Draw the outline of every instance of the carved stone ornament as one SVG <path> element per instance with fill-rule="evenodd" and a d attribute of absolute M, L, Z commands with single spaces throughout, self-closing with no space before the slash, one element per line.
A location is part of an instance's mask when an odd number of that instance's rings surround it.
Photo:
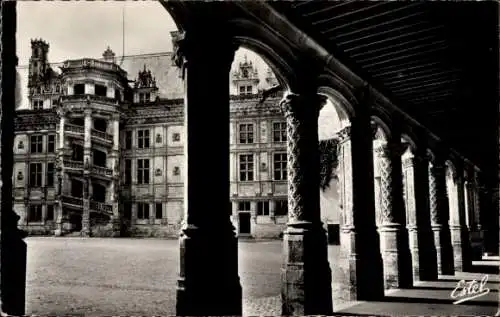
<path fill-rule="evenodd" d="M 159 167 L 158 169 L 156 169 L 155 175 L 157 176 L 161 176 L 162 175 L 162 171 Z"/>
<path fill-rule="evenodd" d="M 22 171 L 19 171 L 17 177 L 18 180 L 20 181 L 24 179 L 24 177 Z"/>
<path fill-rule="evenodd" d="M 285 115 L 287 123 L 287 148 L 288 170 L 288 199 L 290 218 L 297 220 L 303 220 L 309 216 L 308 211 L 314 214 L 314 209 L 319 208 L 319 201 L 316 201 L 315 196 L 319 187 L 319 151 L 318 147 L 319 143 L 317 133 L 317 121 L 319 116 L 319 112 L 324 103 L 325 99 L 317 95 L 309 96 L 312 98 L 308 98 L 292 93 L 288 93 L 280 103 L 280 107 Z M 310 164 L 315 161 L 318 164 Z"/>
<path fill-rule="evenodd" d="M 23 141 L 20 141 L 18 144 L 18 149 L 24 149 L 24 145 Z"/>
<path fill-rule="evenodd" d="M 157 134 L 156 139 L 156 143 L 162 143 L 162 138 L 161 134 Z"/>
<path fill-rule="evenodd" d="M 184 32 L 174 31 L 176 32 L 171 32 L 173 48 L 172 61 L 174 66 L 177 66 L 180 70 L 180 76 L 183 80 L 185 77 L 185 70 L 187 66 L 187 60 L 185 54 L 186 33 Z"/>
<path fill-rule="evenodd" d="M 336 136 L 339 141 L 339 143 L 343 143 L 349 140 L 350 140 L 351 134 L 351 127 L 349 126 L 345 127 L 344 128 L 337 132 Z"/>

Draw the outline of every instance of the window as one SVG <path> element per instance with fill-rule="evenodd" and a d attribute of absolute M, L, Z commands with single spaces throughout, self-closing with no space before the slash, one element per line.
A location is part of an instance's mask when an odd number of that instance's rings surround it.
<path fill-rule="evenodd" d="M 162 219 L 163 217 L 162 207 L 162 203 L 156 203 L 155 210 L 155 218 L 158 219 Z"/>
<path fill-rule="evenodd" d="M 245 86 L 240 86 L 240 95 L 244 95 L 245 93 Z"/>
<path fill-rule="evenodd" d="M 149 140 L 150 132 L 149 130 L 138 130 L 138 148 L 142 149 L 143 148 L 149 148 L 150 144 Z"/>
<path fill-rule="evenodd" d="M 286 180 L 287 178 L 287 154 L 285 153 L 275 153 L 274 156 L 274 180 Z"/>
<path fill-rule="evenodd" d="M 43 149 L 43 139 L 42 135 L 34 135 L 30 137 L 31 149 L 30 153 L 42 153 Z"/>
<path fill-rule="evenodd" d="M 119 89 L 115 89 L 115 99 L 119 101 L 121 100 L 121 94 Z"/>
<path fill-rule="evenodd" d="M 55 151 L 55 135 L 48 135 L 48 139 L 47 150 L 49 153 L 54 153 Z"/>
<path fill-rule="evenodd" d="M 48 163 L 47 166 L 47 176 L 46 185 L 50 187 L 53 187 L 54 185 L 54 163 Z"/>
<path fill-rule="evenodd" d="M 55 106 L 57 106 L 59 103 L 58 99 L 53 99 L 52 101 L 52 105 Z"/>
<path fill-rule="evenodd" d="M 138 184 L 149 184 L 149 159 L 138 159 L 137 162 L 137 178 Z"/>
<path fill-rule="evenodd" d="M 42 164 L 40 163 L 31 163 L 29 166 L 29 170 L 30 176 L 29 183 L 30 187 L 41 187 L 42 185 Z"/>
<path fill-rule="evenodd" d="M 150 102 L 150 93 L 145 93 L 145 102 Z"/>
<path fill-rule="evenodd" d="M 173 142 L 179 142 L 180 140 L 180 133 L 173 133 L 172 138 Z"/>
<path fill-rule="evenodd" d="M 277 122 L 273 123 L 273 141 L 276 142 L 286 142 L 287 137 L 286 132 L 286 122 Z"/>
<path fill-rule="evenodd" d="M 257 204 L 257 215 L 260 216 L 268 216 L 270 215 L 269 208 L 269 201 L 259 201 Z"/>
<path fill-rule="evenodd" d="M 147 203 L 138 203 L 137 206 L 137 218 L 140 219 L 149 219 L 149 204 Z"/>
<path fill-rule="evenodd" d="M 55 220 L 54 219 L 54 206 L 52 205 L 47 205 L 47 207 L 46 220 L 51 221 Z"/>
<path fill-rule="evenodd" d="M 33 108 L 34 110 L 38 110 L 43 109 L 43 100 L 34 100 L 33 103 Z"/>
<path fill-rule="evenodd" d="M 238 210 L 241 211 L 249 211 L 251 210 L 250 205 L 251 207 L 251 203 L 248 201 L 242 201 L 238 203 Z"/>
<path fill-rule="evenodd" d="M 74 87 L 74 95 L 78 95 L 85 94 L 85 85 L 83 84 L 75 84 Z"/>
<path fill-rule="evenodd" d="M 42 220 L 42 205 L 32 205 L 29 207 L 28 216 L 28 222 L 41 222 Z"/>
<path fill-rule="evenodd" d="M 126 159 L 125 162 L 125 177 L 124 181 L 126 185 L 130 185 L 132 182 L 132 162 L 130 159 Z"/>
<path fill-rule="evenodd" d="M 253 181 L 253 168 L 254 170 L 253 156 L 252 154 L 249 154 L 245 155 L 240 155 L 239 157 L 240 169 L 240 181 Z"/>
<path fill-rule="evenodd" d="M 252 94 L 253 93 L 253 89 L 252 88 L 254 87 L 250 86 L 247 86 L 246 89 L 246 94 Z"/>
<path fill-rule="evenodd" d="M 103 85 L 100 85 L 96 84 L 95 87 L 95 95 L 100 96 L 106 97 L 107 95 L 107 87 Z"/>
<path fill-rule="evenodd" d="M 254 142 L 253 124 L 240 124 L 239 127 L 239 143 L 245 144 L 249 144 Z"/>
<path fill-rule="evenodd" d="M 175 166 L 173 170 L 173 175 L 176 176 L 180 175 L 180 168 L 177 166 Z"/>
<path fill-rule="evenodd" d="M 288 201 L 286 200 L 278 200 L 277 202 L 276 200 L 276 204 L 275 213 L 274 211 L 275 216 L 284 216 L 288 214 Z"/>
<path fill-rule="evenodd" d="M 132 147 L 132 131 L 125 131 L 125 149 L 130 150 Z"/>
<path fill-rule="evenodd" d="M 139 93 L 139 102 L 142 103 L 144 102 L 144 94 L 143 93 Z"/>

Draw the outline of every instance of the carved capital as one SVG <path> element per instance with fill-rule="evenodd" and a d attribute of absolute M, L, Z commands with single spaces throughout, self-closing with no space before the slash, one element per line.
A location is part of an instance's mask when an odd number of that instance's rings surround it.
<path fill-rule="evenodd" d="M 87 116 L 92 116 L 92 109 L 90 108 L 85 108 L 84 111 L 84 115 Z"/>
<path fill-rule="evenodd" d="M 403 154 L 406 149 L 406 148 L 403 144 L 399 143 L 379 143 L 374 149 L 374 150 L 378 157 L 383 158 L 390 158 L 394 156 L 399 157 Z"/>
<path fill-rule="evenodd" d="M 350 140 L 351 136 L 351 126 L 346 126 L 348 127 L 345 127 L 339 131 L 338 131 L 336 135 L 339 140 L 340 143 Z"/>
<path fill-rule="evenodd" d="M 120 113 L 113 113 L 111 117 L 112 120 L 115 121 L 120 121 Z"/>
<path fill-rule="evenodd" d="M 189 32 L 183 31 L 181 32 L 177 31 L 171 32 L 173 48 L 172 61 L 174 66 L 177 66 L 180 70 L 180 77 L 185 80 L 185 72 L 188 66 L 189 61 L 193 58 L 203 58 L 208 63 L 213 63 L 229 69 L 233 61 L 235 52 L 239 46 L 233 43 L 230 37 L 225 37 L 221 35 L 215 39 L 214 50 L 207 57 L 207 51 L 200 50 L 200 46 L 207 41 L 205 37 L 213 38 L 208 30 L 197 30 L 196 32 L 190 31 Z M 224 63 L 226 65 L 220 65 L 220 62 Z"/>
<path fill-rule="evenodd" d="M 298 120 L 317 120 L 319 116 L 320 111 L 326 102 L 327 98 L 321 95 L 315 94 L 308 96 L 301 95 L 292 93 L 287 93 L 284 97 L 280 102 L 280 108 L 283 114 L 288 118 L 292 118 Z"/>

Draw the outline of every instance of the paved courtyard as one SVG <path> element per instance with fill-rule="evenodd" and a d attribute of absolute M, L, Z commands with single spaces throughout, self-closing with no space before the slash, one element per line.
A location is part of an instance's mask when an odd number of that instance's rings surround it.
<path fill-rule="evenodd" d="M 178 244 L 177 240 L 71 238 L 31 237 L 26 239 L 28 246 L 27 281 L 27 314 L 55 315 L 83 313 L 87 316 L 118 315 L 175 315 L 175 294 L 178 265 Z M 496 306 L 498 295 L 498 276 L 490 276 L 490 294 L 469 302 L 458 305 L 451 304 L 450 293 L 461 278 L 467 279 L 482 277 L 477 275 L 442 277 L 443 281 L 423 284 L 413 289 L 391 292 L 384 302 L 368 303 L 359 302 L 348 306 L 336 306 L 336 310 L 345 314 L 414 315 L 493 315 L 496 311 Z M 244 300 L 244 315 L 280 315 L 280 285 L 281 241 L 239 241 L 239 268 Z M 337 246 L 329 246 L 330 261 L 332 265 L 338 251 Z"/>

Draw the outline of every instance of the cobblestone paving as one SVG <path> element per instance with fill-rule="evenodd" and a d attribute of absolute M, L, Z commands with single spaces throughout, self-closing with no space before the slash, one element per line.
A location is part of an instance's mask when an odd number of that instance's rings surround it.
<path fill-rule="evenodd" d="M 120 315 L 175 315 L 176 284 L 179 256 L 177 240 L 124 239 L 42 238 L 26 238 L 28 246 L 27 281 L 27 314 L 56 315 L 81 313 L 87 316 Z M 499 279 L 495 276 L 491 276 L 489 286 L 493 292 L 477 300 L 457 305 L 451 304 L 450 294 L 459 279 L 480 279 L 481 274 L 466 274 L 461 276 L 443 277 L 448 281 L 430 282 L 411 290 L 401 290 L 390 293 L 389 300 L 381 302 L 359 302 L 348 305 L 335 303 L 336 311 L 341 314 L 398 316 L 399 315 L 495 315 L 497 307 Z M 245 316 L 277 316 L 281 314 L 280 282 L 281 250 L 281 241 L 239 241 L 239 272 L 243 290 L 243 312 Z M 337 246 L 329 246 L 329 263 L 334 265 L 338 250 Z"/>

